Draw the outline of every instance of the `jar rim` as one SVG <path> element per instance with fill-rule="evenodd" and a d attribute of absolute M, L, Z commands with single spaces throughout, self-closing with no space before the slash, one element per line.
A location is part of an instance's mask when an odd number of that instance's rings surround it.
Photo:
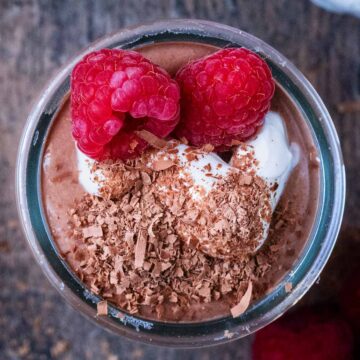
<path fill-rule="evenodd" d="M 64 66 L 46 87 L 29 115 L 19 146 L 16 175 L 16 190 L 18 211 L 25 235 L 36 259 L 51 282 L 69 302 L 84 314 L 106 327 L 120 334 L 146 342 L 178 347 L 190 347 L 219 344 L 230 340 L 224 330 L 232 331 L 232 340 L 248 335 L 273 321 L 298 301 L 315 282 L 326 263 L 335 244 L 340 227 L 345 203 L 345 173 L 339 140 L 332 120 L 324 104 L 312 86 L 290 61 L 269 45 L 253 36 L 235 28 L 213 22 L 201 20 L 178 19 L 158 21 L 153 23 L 128 28 L 106 36 L 92 44 Z M 42 210 L 40 185 L 41 161 L 47 132 L 66 92 L 69 88 L 69 75 L 73 67 L 86 53 L 105 47 L 133 48 L 142 45 L 163 41 L 170 41 L 191 41 L 204 42 L 223 47 L 229 45 L 246 47 L 262 55 L 272 68 L 275 77 L 287 92 L 291 92 L 307 118 L 319 145 L 321 185 L 321 195 L 317 217 L 309 240 L 295 268 L 266 296 L 252 305 L 243 315 L 234 319 L 229 317 L 193 323 L 179 323 L 145 320 L 139 317 L 126 314 L 110 304 L 108 317 L 96 317 L 96 303 L 101 299 L 88 291 L 74 277 L 67 264 L 58 255 Z M 284 284 L 289 281 L 295 284 L 291 292 L 287 294 Z"/>

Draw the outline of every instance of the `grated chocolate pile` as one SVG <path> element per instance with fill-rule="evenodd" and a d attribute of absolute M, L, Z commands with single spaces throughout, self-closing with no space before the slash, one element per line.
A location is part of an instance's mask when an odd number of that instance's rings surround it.
<path fill-rule="evenodd" d="M 233 317 L 244 312 L 256 293 L 253 289 L 253 283 L 263 276 L 270 266 L 266 258 L 259 259 L 248 250 L 256 247 L 258 234 L 262 228 L 261 220 L 269 220 L 269 196 L 263 181 L 256 176 L 233 174 L 220 182 L 200 206 L 191 199 L 187 191 L 189 179 L 179 177 L 177 165 L 173 162 L 158 163 L 153 169 L 145 168 L 141 160 L 126 163 L 101 163 L 97 165 L 106 175 L 107 181 L 101 189 L 101 197 L 86 194 L 71 210 L 72 235 L 78 244 L 71 253 L 78 265 L 75 270 L 82 281 L 94 292 L 132 314 L 141 313 L 145 307 L 151 308 L 159 319 L 164 318 L 165 309 L 170 306 L 174 314 L 183 312 L 194 303 L 206 303 L 227 299 Z M 158 188 L 171 185 L 177 191 L 168 191 L 165 197 Z M 265 209 L 263 214 L 259 209 Z"/>

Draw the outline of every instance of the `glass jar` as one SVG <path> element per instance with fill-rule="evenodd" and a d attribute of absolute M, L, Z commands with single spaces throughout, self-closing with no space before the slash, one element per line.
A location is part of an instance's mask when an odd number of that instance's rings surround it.
<path fill-rule="evenodd" d="M 39 99 L 29 115 L 20 144 L 17 165 L 17 195 L 18 209 L 25 235 L 37 261 L 53 285 L 67 301 L 71 303 L 77 310 L 104 327 L 122 335 L 145 342 L 177 347 L 193 347 L 214 345 L 246 336 L 265 326 L 277 318 L 298 301 L 317 279 L 328 259 L 334 246 L 342 220 L 345 198 L 345 172 L 338 138 L 331 118 L 319 96 L 302 74 L 282 55 L 271 47 L 255 37 L 237 29 L 212 22 L 196 20 L 170 20 L 128 28 L 107 36 L 92 44 L 62 68 L 44 89 Z M 65 95 L 69 90 L 69 78 L 72 68 L 86 53 L 102 48 L 121 48 L 128 49 L 164 41 L 200 42 L 221 47 L 230 46 L 243 46 L 256 52 L 265 58 L 272 70 L 274 77 L 293 100 L 301 111 L 313 137 L 320 157 L 320 199 L 315 221 L 311 234 L 298 260 L 286 276 L 263 298 L 251 305 L 245 313 L 237 318 L 227 317 L 208 321 L 192 323 L 179 323 L 150 321 L 121 312 L 115 306 L 109 305 L 109 315 L 100 317 L 96 316 L 96 305 L 101 299 L 87 290 L 61 257 L 52 239 L 43 209 L 40 183 L 42 159 L 45 143 L 52 123 Z M 290 293 L 285 290 L 285 285 L 290 281 L 294 287 Z"/>

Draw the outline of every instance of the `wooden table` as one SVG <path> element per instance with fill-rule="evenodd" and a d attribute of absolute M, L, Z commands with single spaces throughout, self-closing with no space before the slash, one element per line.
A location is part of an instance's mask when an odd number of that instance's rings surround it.
<path fill-rule="evenodd" d="M 251 338 L 212 349 L 183 351 L 144 346 L 116 337 L 95 326 L 69 307 L 50 285 L 35 262 L 20 230 L 15 206 L 14 177 L 17 144 L 31 104 L 48 79 L 75 53 L 100 36 L 128 25 L 163 18 L 199 18 L 217 21 L 240 28 L 261 38 L 283 53 L 309 78 L 328 106 L 341 138 L 347 170 L 348 188 L 347 207 L 341 236 L 331 260 L 319 282 L 304 299 L 305 303 L 335 300 L 345 274 L 353 272 L 355 262 L 359 260 L 360 247 L 358 205 L 360 198 L 359 164 L 360 160 L 360 19 L 332 14 L 319 9 L 306 0 L 289 1 L 283 0 L 218 0 L 168 0 L 80 1 L 0 0 L 0 252 L 0 359 L 7 359 L 122 359 L 250 359 Z"/>

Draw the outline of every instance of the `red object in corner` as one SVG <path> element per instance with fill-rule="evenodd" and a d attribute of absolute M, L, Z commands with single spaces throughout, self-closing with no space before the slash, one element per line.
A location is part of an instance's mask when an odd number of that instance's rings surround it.
<path fill-rule="evenodd" d="M 329 309 L 313 308 L 306 308 L 286 316 L 271 324 L 257 333 L 255 339 L 253 346 L 253 360 L 352 360 L 353 338 L 349 325 L 338 315 Z"/>

